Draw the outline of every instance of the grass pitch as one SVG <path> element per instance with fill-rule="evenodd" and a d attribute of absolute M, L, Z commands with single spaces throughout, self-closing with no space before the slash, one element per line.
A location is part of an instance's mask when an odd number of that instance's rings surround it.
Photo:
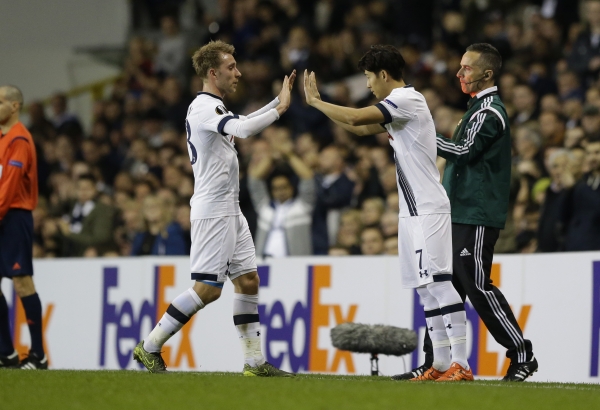
<path fill-rule="evenodd" d="M 271 379 L 246 377 L 234 373 L 174 372 L 159 375 L 140 371 L 40 371 L 0 370 L 0 410 L 35 409 L 132 409 L 228 409 L 244 410 L 251 409 L 269 410 L 274 409 L 333 409 L 337 410 L 366 409 L 515 409 L 600 409 L 600 385 L 584 384 L 535 383 L 505 383 L 494 381 L 478 381 L 469 383 L 395 382 L 386 377 L 354 376 L 300 375 L 292 379 L 275 378 Z"/>

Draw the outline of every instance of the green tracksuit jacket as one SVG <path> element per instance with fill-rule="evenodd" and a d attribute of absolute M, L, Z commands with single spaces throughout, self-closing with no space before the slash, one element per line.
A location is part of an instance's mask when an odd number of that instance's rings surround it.
<path fill-rule="evenodd" d="M 447 192 L 451 206 L 452 223 L 479 225 L 503 229 L 505 224 L 508 208 L 511 167 L 511 147 L 509 123 L 505 108 L 497 92 L 497 87 L 492 87 L 482 91 L 469 100 L 468 109 L 457 126 L 451 140 L 437 134 L 437 154 L 447 160 L 442 183 Z"/>

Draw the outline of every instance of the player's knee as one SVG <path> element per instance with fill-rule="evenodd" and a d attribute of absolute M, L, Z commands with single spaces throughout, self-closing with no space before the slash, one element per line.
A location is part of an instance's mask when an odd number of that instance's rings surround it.
<path fill-rule="evenodd" d="M 13 278 L 13 283 L 14 289 L 16 293 L 20 298 L 30 296 L 36 292 L 34 284 L 31 276 L 27 275 L 28 276 L 17 276 Z"/>
<path fill-rule="evenodd" d="M 250 295 L 254 295 L 258 293 L 260 282 L 259 274 L 255 271 L 243 275 L 235 279 L 233 282 L 235 288 L 235 292 Z"/>
<path fill-rule="evenodd" d="M 440 305 L 446 305 L 451 304 L 458 303 L 462 302 L 460 296 L 454 287 L 451 281 L 443 281 L 441 282 L 434 282 L 427 285 L 427 289 L 437 300 Z"/>
<path fill-rule="evenodd" d="M 201 282 L 196 282 L 193 287 L 194 290 L 199 297 L 202 301 L 204 305 L 206 305 L 215 301 L 221 296 L 222 288 Z"/>

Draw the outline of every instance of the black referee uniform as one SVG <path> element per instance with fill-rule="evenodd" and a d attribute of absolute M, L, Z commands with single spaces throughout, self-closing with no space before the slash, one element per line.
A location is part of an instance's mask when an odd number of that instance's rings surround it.
<path fill-rule="evenodd" d="M 463 300 L 468 296 L 474 307 L 496 341 L 507 349 L 507 355 L 513 365 L 533 360 L 532 343 L 525 338 L 506 299 L 499 289 L 493 285 L 490 278 L 494 247 L 500 232 L 504 227 L 508 210 L 511 163 L 511 147 L 509 123 L 505 108 L 494 86 L 481 91 L 469 101 L 467 110 L 457 127 L 451 140 L 438 135 L 437 140 L 438 155 L 447 159 L 442 183 L 448 194 L 451 205 L 453 252 L 453 283 Z M 433 363 L 433 350 L 428 333 L 425 340 L 426 363 Z"/>

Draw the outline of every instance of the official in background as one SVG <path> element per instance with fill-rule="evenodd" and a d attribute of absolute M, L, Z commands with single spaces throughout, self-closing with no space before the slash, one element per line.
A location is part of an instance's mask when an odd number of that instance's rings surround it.
<path fill-rule="evenodd" d="M 502 64 L 501 56 L 493 46 L 479 42 L 468 47 L 461 61 L 461 67 L 457 74 L 463 93 L 471 95 L 467 109 L 450 140 L 438 134 L 437 139 L 437 153 L 447 160 L 442 182 L 451 203 L 453 262 L 453 283 L 463 300 L 468 296 L 473 306 L 496 341 L 507 349 L 507 356 L 512 361 L 503 381 L 523 381 L 537 370 L 538 364 L 533 354 L 531 342 L 525 338 L 506 299 L 490 278 L 494 247 L 500 232 L 504 227 L 508 210 L 511 168 L 511 145 L 509 123 L 504 105 L 500 99 L 495 82 Z M 428 332 L 424 340 L 425 365 L 393 378 L 400 379 L 415 377 L 430 367 L 433 359 L 433 351 Z"/>
<path fill-rule="evenodd" d="M 24 369 L 47 369 L 48 365 L 42 342 L 42 306 L 32 278 L 33 272 L 32 256 L 33 248 L 33 222 L 32 211 L 36 208 L 38 197 L 37 163 L 35 146 L 31 135 L 19 119 L 20 112 L 23 105 L 23 95 L 16 86 L 0 86 L 0 280 L 5 277 L 12 279 L 15 291 L 21 300 L 25 313 L 31 337 L 31 347 L 28 356 L 19 362 L 18 354 L 13 345 L 11 337 L 8 306 L 5 296 L 0 291 L 0 367 L 18 367 Z"/>

